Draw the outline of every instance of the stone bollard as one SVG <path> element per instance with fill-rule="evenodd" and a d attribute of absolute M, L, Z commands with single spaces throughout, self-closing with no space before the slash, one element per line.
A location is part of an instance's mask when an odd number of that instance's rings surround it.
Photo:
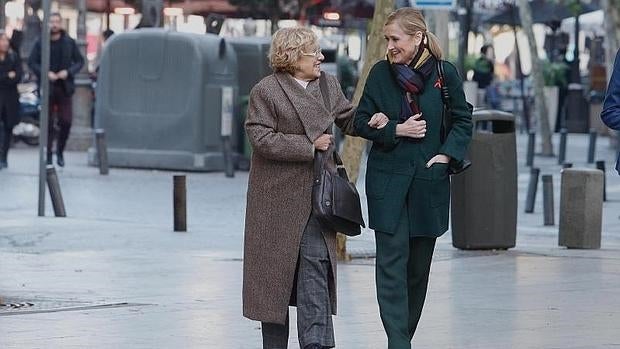
<path fill-rule="evenodd" d="M 603 198 L 603 173 L 599 170 L 580 168 L 571 168 L 562 170 L 560 208 L 559 241 L 559 245 L 571 248 L 596 249 L 600 248 L 601 244 Z"/>

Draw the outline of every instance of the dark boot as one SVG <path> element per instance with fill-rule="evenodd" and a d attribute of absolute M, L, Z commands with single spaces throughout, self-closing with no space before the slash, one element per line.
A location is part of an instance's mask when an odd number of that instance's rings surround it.
<path fill-rule="evenodd" d="M 7 156 L 6 152 L 4 152 L 0 151 L 0 169 L 4 168 L 8 168 Z"/>
<path fill-rule="evenodd" d="M 47 153 L 46 160 L 46 164 L 48 165 L 52 165 L 53 163 L 52 153 Z"/>
<path fill-rule="evenodd" d="M 65 165 L 65 163 L 63 153 L 59 152 L 57 154 L 57 163 L 59 167 L 64 167 Z"/>
<path fill-rule="evenodd" d="M 0 169 L 8 167 L 7 166 L 7 158 L 8 146 L 5 144 L 8 143 L 6 138 L 7 136 L 3 121 L 0 121 Z"/>

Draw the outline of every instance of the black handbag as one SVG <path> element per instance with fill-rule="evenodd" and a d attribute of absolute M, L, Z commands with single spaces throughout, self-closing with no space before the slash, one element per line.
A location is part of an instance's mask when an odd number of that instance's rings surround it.
<path fill-rule="evenodd" d="M 360 226 L 365 227 L 361 209 L 360 198 L 356 188 L 354 184 L 350 182 L 343 164 L 338 154 L 333 148 L 324 152 L 318 151 L 315 153 L 314 166 L 314 179 L 312 191 L 312 209 L 314 217 L 319 221 L 323 229 L 330 232 L 339 232 L 349 236 L 355 236 L 360 234 L 361 230 Z M 336 165 L 336 171 L 331 170 L 327 164 L 331 154 Z"/>
<path fill-rule="evenodd" d="M 444 106 L 442 114 L 440 133 L 440 142 L 444 144 L 452 127 L 452 118 L 451 99 L 449 94 L 444 72 L 442 61 L 437 59 L 437 69 L 441 84 L 441 96 Z M 471 166 L 471 161 L 467 159 L 460 161 L 458 161 L 451 159 L 448 165 L 448 173 L 451 175 L 463 172 Z M 473 110 L 473 106 L 467 102 L 470 112 Z"/>
<path fill-rule="evenodd" d="M 342 161 L 335 148 L 331 146 L 327 151 L 316 151 L 314 161 L 312 197 L 312 211 L 314 216 L 325 230 L 331 232 L 339 232 L 349 236 L 355 236 L 361 233 L 360 226 L 365 227 L 362 214 L 359 194 L 354 184 L 350 182 Z M 331 111 L 331 105 L 327 93 L 327 84 L 323 72 L 319 81 L 321 93 L 327 109 Z M 331 156 L 336 166 L 335 170 L 327 163 Z"/>

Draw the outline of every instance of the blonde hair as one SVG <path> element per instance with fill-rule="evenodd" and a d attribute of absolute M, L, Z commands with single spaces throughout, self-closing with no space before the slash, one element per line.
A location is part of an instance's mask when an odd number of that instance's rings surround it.
<path fill-rule="evenodd" d="M 443 59 L 443 53 L 437 37 L 432 33 L 427 30 L 427 26 L 423 15 L 421 11 L 410 7 L 404 7 L 392 12 L 388 17 L 385 25 L 396 23 L 400 26 L 404 33 L 408 35 L 415 35 L 418 31 L 422 32 L 427 40 L 426 45 L 434 56 L 438 59 Z"/>
<path fill-rule="evenodd" d="M 297 63 L 303 54 L 318 49 L 318 39 L 315 33 L 310 29 L 302 27 L 296 27 L 294 28 L 284 28 L 280 29 L 273 34 L 269 55 L 270 65 L 275 72 L 286 72 L 293 74 L 297 69 Z"/>

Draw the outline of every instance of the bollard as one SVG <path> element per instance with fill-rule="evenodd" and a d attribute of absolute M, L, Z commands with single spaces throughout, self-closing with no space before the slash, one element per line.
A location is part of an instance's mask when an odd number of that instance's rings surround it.
<path fill-rule="evenodd" d="M 107 155 L 107 145 L 105 137 L 105 130 L 101 129 L 97 129 L 95 132 L 96 138 L 96 145 L 99 168 L 100 175 L 105 175 L 109 174 L 108 160 Z"/>
<path fill-rule="evenodd" d="M 573 164 L 571 163 L 563 163 L 562 167 L 566 169 L 567 168 L 572 168 L 573 166 Z"/>
<path fill-rule="evenodd" d="M 570 248 L 600 248 L 601 242 L 603 207 L 603 175 L 600 170 L 579 168 L 562 170 L 561 189 L 558 245 Z"/>
<path fill-rule="evenodd" d="M 187 231 L 186 202 L 186 175 L 174 175 L 173 178 L 173 201 L 174 231 L 179 232 L 183 232 Z"/>
<path fill-rule="evenodd" d="M 554 226 L 554 205 L 553 182 L 553 175 L 542 175 L 543 191 L 543 201 L 544 223 L 545 226 Z"/>
<path fill-rule="evenodd" d="M 592 129 L 591 128 L 589 135 L 588 159 L 588 164 L 594 163 L 595 154 L 596 148 L 597 134 L 596 130 Z"/>
<path fill-rule="evenodd" d="M 539 174 L 540 174 L 540 169 L 536 168 L 531 168 L 531 174 L 528 189 L 526 201 L 525 213 L 534 213 L 534 208 L 537 190 Z"/>
<path fill-rule="evenodd" d="M 606 176 L 605 161 L 597 161 L 596 164 L 596 168 L 602 171 L 603 173 L 603 200 L 604 202 L 607 201 L 606 190 Z"/>
<path fill-rule="evenodd" d="M 230 178 L 234 178 L 234 162 L 232 149 L 231 140 L 230 136 L 223 136 L 223 149 L 224 159 L 225 173 L 226 177 Z"/>
<path fill-rule="evenodd" d="M 54 212 L 56 217 L 66 217 L 66 213 L 59 182 L 55 169 L 54 165 L 46 165 L 46 178 L 47 182 Z"/>
<path fill-rule="evenodd" d="M 533 166 L 535 147 L 535 143 L 536 135 L 534 131 L 530 131 L 528 134 L 528 144 L 526 156 L 526 166 L 531 167 Z"/>
<path fill-rule="evenodd" d="M 560 165 L 564 164 L 564 163 L 566 159 L 566 155 L 567 135 L 567 129 L 563 127 L 560 131 L 560 144 L 559 149 L 558 164 Z"/>

